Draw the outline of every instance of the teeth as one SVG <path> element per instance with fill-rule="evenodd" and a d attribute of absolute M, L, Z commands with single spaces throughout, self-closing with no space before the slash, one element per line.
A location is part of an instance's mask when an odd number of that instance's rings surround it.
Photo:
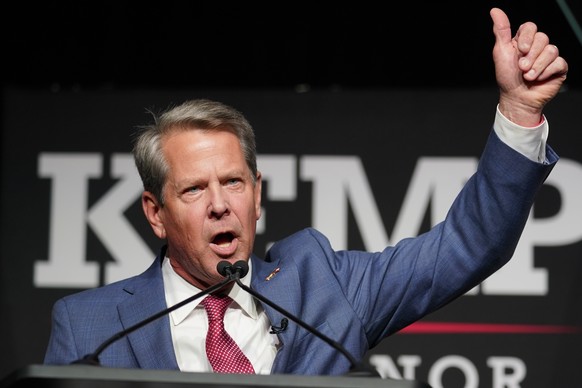
<path fill-rule="evenodd" d="M 216 244 L 220 247 L 227 247 L 231 245 L 231 243 L 229 242 L 223 242 L 219 244 Z"/>

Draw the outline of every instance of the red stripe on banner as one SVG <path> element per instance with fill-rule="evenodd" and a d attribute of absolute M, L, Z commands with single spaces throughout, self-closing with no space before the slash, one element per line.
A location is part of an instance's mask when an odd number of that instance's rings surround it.
<path fill-rule="evenodd" d="M 582 327 L 572 326 L 550 325 L 511 324 L 466 323 L 444 322 L 417 322 L 397 332 L 403 334 L 464 334 L 468 333 L 477 334 L 487 333 L 508 334 L 559 334 L 582 333 Z"/>

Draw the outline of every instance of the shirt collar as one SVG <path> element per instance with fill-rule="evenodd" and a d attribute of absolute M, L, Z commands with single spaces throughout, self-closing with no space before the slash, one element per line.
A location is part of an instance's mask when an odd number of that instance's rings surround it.
<path fill-rule="evenodd" d="M 162 270 L 164 285 L 166 302 L 167 306 L 172 306 L 202 291 L 202 290 L 189 283 L 175 272 L 172 267 L 168 257 L 165 257 L 162 266 Z M 258 312 L 256 302 L 252 296 L 235 283 L 228 295 L 234 300 L 232 307 L 239 308 L 246 314 L 254 319 L 258 319 Z M 169 313 L 175 326 L 179 324 L 200 304 L 200 302 L 205 298 L 201 297 Z M 248 260 L 249 270 L 247 275 L 240 281 L 249 288 L 252 270 L 252 261 Z"/>

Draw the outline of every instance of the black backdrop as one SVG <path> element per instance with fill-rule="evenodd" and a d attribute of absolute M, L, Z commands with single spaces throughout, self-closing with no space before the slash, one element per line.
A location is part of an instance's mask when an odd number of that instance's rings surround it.
<path fill-rule="evenodd" d="M 2 101 L 1 222 L 3 254 L 0 258 L 1 340 L 0 377 L 19 366 L 41 362 L 48 335 L 51 304 L 61 296 L 90 286 L 77 269 L 94 262 L 94 283 L 107 283 L 107 268 L 116 261 L 120 245 L 99 234 L 100 223 L 82 220 L 81 231 L 64 228 L 56 238 L 52 224 L 64 214 L 54 214 L 57 182 L 68 191 L 80 188 L 68 176 L 83 159 L 95 160 L 96 175 L 87 179 L 86 209 L 94 209 L 125 177 L 115 174 L 115 164 L 128 154 L 130 137 L 135 126 L 148 120 L 145 108 L 161 108 L 189 97 L 216 97 L 241 109 L 254 124 L 264 165 L 287 177 L 287 194 L 277 198 L 274 181 L 265 180 L 265 218 L 256 244 L 260 255 L 270 241 L 317 222 L 314 215 L 323 213 L 315 199 L 313 178 L 302 177 L 309 161 L 339 157 L 360 162 L 373 197 L 372 214 L 358 209 L 344 197 L 334 199 L 349 205 L 347 215 L 328 233 L 354 250 L 371 245 L 358 215 L 377 216 L 386 235 L 394 239 L 400 222 L 418 223 L 418 231 L 437 221 L 439 207 L 410 192 L 412 178 L 424 166 L 431 166 L 435 184 L 475 163 L 492 122 L 496 97 L 490 55 L 492 40 L 488 10 L 492 4 L 411 4 L 389 11 L 363 4 L 315 9 L 295 5 L 282 9 L 249 9 L 247 5 L 215 6 L 170 2 L 152 7 L 125 2 L 89 6 L 62 2 L 42 4 L 4 14 L 5 60 Z M 546 110 L 551 126 L 550 142 L 563 158 L 540 194 L 516 257 L 517 267 L 497 283 L 463 297 L 419 324 L 391 338 L 370 353 L 370 360 L 385 374 L 441 382 L 446 386 L 510 386 L 512 373 L 527 387 L 579 386 L 582 376 L 579 368 L 582 318 L 580 283 L 582 271 L 581 149 L 580 125 L 576 121 L 582 101 L 579 82 L 582 45 L 557 2 L 512 2 L 505 7 L 511 19 L 539 21 L 568 59 L 572 70 L 565 89 Z M 68 255 L 76 245 L 81 254 L 57 271 L 53 283 L 36 275 L 38 262 L 48 262 L 57 241 Z M 137 206 L 126 193 L 127 207 L 111 221 L 127 220 L 140 237 L 153 252 L 157 246 Z M 406 199 L 417 198 L 422 220 L 404 211 Z M 435 322 L 466 324 L 449 332 L 439 332 Z M 142 262 L 132 263 L 130 271 L 139 272 L 150 260 L 141 256 Z M 289 171 L 273 167 L 273 156 L 281 157 Z M 580 21 L 580 4 L 565 2 Z M 49 169 L 56 156 L 65 157 L 61 168 Z M 471 324 L 487 324 L 464 334 Z M 500 327 L 492 324 L 523 325 Z"/>
<path fill-rule="evenodd" d="M 572 0 L 527 0 L 435 1 L 403 2 L 384 4 L 370 1 L 313 3 L 291 2 L 274 5 L 257 2 L 202 2 L 175 0 L 148 3 L 125 0 L 90 2 L 69 1 L 43 1 L 33 6 L 18 1 L 2 14 L 2 77 L 4 84 L 61 89 L 112 89 L 142 87 L 205 87 L 328 88 L 332 89 L 394 87 L 462 87 L 491 86 L 494 80 L 490 56 L 493 40 L 489 9 L 494 6 L 505 9 L 515 30 L 523 21 L 534 20 L 570 62 L 572 70 L 568 82 L 572 87 L 581 85 L 582 3 Z"/>

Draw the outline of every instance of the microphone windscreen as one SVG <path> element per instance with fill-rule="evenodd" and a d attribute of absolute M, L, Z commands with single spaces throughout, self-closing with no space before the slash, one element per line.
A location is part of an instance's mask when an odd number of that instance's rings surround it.
<path fill-rule="evenodd" d="M 230 263 L 230 262 L 223 260 L 224 261 L 220 261 L 217 265 L 217 270 L 220 275 L 225 276 L 229 275 L 230 274 L 226 271 L 232 267 L 232 266 Z"/>
<path fill-rule="evenodd" d="M 239 273 L 240 278 L 242 278 L 246 276 L 249 270 L 249 267 L 247 262 L 243 260 L 240 260 L 233 264 L 234 271 Z"/>

